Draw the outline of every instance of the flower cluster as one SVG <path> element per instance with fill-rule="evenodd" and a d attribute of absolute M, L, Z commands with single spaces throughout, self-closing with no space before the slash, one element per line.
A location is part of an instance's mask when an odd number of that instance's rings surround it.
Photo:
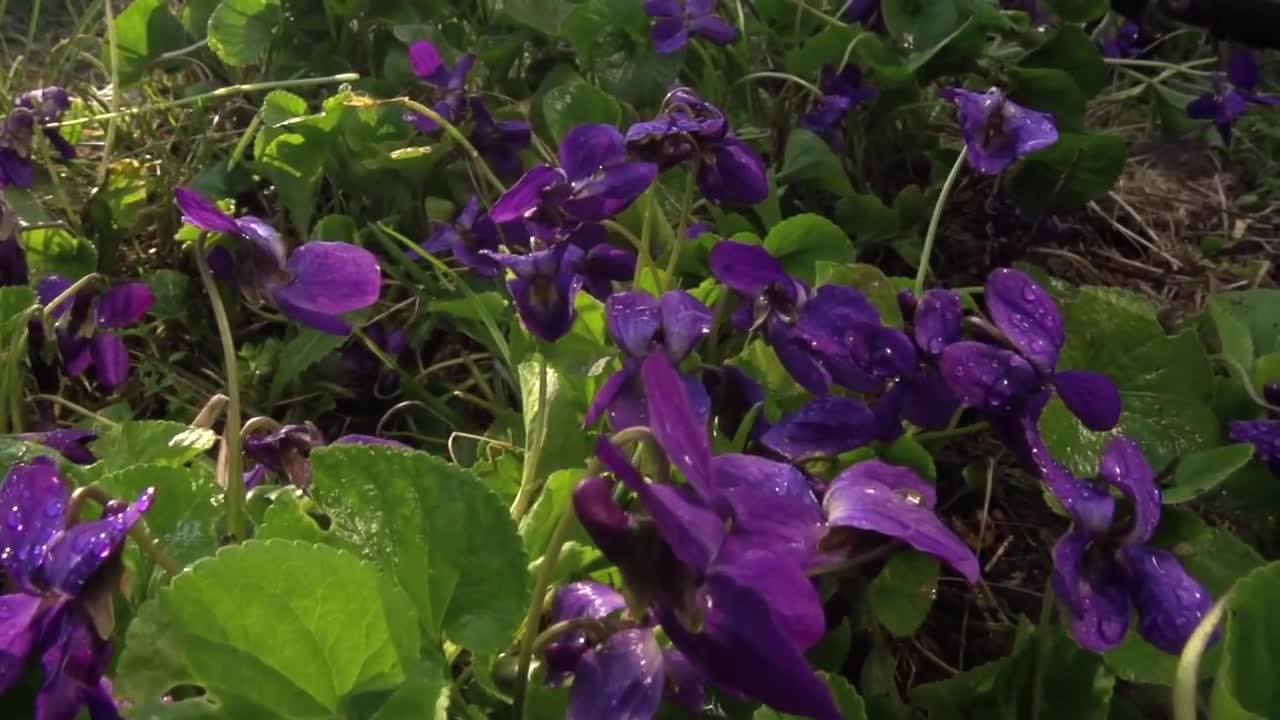
<path fill-rule="evenodd" d="M 35 169 L 33 141 L 37 128 L 44 135 L 62 159 L 69 160 L 75 157 L 75 150 L 56 127 L 49 126 L 60 121 L 71 105 L 71 98 L 64 88 L 52 86 L 23 93 L 16 98 L 14 107 L 0 127 L 0 188 L 10 185 L 23 188 L 30 187 L 35 180 Z"/>
<path fill-rule="evenodd" d="M 684 49 L 693 35 L 719 45 L 733 44 L 739 37 L 738 30 L 714 13 L 716 0 L 645 0 L 644 7 L 646 13 L 655 21 L 650 33 L 657 53 L 663 55 L 674 54 Z"/>

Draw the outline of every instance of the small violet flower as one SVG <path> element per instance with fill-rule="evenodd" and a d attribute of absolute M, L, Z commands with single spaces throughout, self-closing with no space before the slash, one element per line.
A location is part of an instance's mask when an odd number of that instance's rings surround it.
<path fill-rule="evenodd" d="M 1225 84 L 1220 78 L 1215 80 L 1217 91 L 1205 94 L 1189 103 L 1186 109 L 1189 116 L 1195 119 L 1212 120 L 1224 142 L 1230 144 L 1234 122 L 1244 114 L 1250 104 L 1268 107 L 1280 107 L 1280 96 L 1256 94 L 1256 90 L 1261 78 L 1261 69 L 1255 57 L 1247 51 L 1238 51 L 1229 58 Z"/>
<path fill-rule="evenodd" d="M 1053 551 L 1055 570 L 1052 582 L 1069 615 L 1071 632 L 1082 647 L 1101 653 L 1120 645 L 1130 624 L 1131 607 L 1138 609 L 1140 634 L 1158 649 L 1177 655 L 1214 602 L 1205 589 L 1187 573 L 1173 553 L 1147 545 L 1161 516 L 1161 498 L 1154 472 L 1135 443 L 1119 436 L 1106 445 L 1100 460 L 1098 481 L 1119 490 L 1133 505 L 1133 520 L 1126 526 L 1116 522 L 1115 499 L 1109 491 L 1071 477 L 1067 470 L 1051 460 L 1046 471 L 1059 476 L 1050 483 L 1072 513 L 1072 528 L 1059 540 Z"/>
<path fill-rule="evenodd" d="M 977 172 L 984 175 L 997 175 L 1009 168 L 1018 157 L 1042 150 L 1055 144 L 1060 138 L 1052 115 L 1031 110 L 1008 100 L 1001 90 L 994 88 L 982 93 L 956 88 L 946 88 L 940 91 L 940 97 L 957 105 L 957 117 L 967 150 L 967 162 Z"/>
<path fill-rule="evenodd" d="M 578 269 L 585 290 L 598 300 L 605 301 L 612 295 L 619 283 L 628 283 L 634 278 L 638 260 L 637 254 L 633 251 L 609 244 L 606 229 L 598 223 L 584 226 L 569 236 L 568 241 L 585 251 Z"/>
<path fill-rule="evenodd" d="M 46 126 L 60 121 L 71 104 L 70 97 L 64 88 L 53 86 L 28 92 L 18 96 L 13 109 L 0 127 L 0 188 L 10 185 L 23 188 L 30 187 L 34 181 L 33 142 L 37 126 L 65 161 L 75 158 L 75 149 L 56 128 Z"/>
<path fill-rule="evenodd" d="M 847 22 L 854 23 L 859 23 L 868 28 L 878 32 L 886 30 L 881 10 L 882 0 L 847 0 L 840 13 L 840 17 Z"/>
<path fill-rule="evenodd" d="M 0 695 L 8 692 L 23 678 L 29 661 L 39 657 L 44 679 L 37 696 L 34 717 L 38 720 L 72 720 L 86 707 L 91 720 L 117 720 L 121 718 L 105 674 L 111 662 L 112 647 L 109 639 L 114 625 L 111 593 L 124 571 L 120 555 L 126 535 L 152 503 L 154 489 L 145 490 L 132 505 L 114 501 L 108 504 L 99 520 L 77 523 L 67 516 L 72 488 L 51 458 L 43 457 L 11 466 L 0 489 L 0 563 L 8 582 L 9 594 L 0 595 Z"/>
<path fill-rule="evenodd" d="M 887 443 L 896 440 L 902 433 L 902 419 L 907 420 L 918 427 L 930 430 L 939 430 L 947 426 L 960 405 L 938 371 L 937 360 L 947 346 L 962 338 L 963 305 L 959 295 L 949 290 L 931 289 L 918 299 L 910 290 L 904 290 L 899 296 L 899 304 L 904 318 L 910 327 L 919 362 L 914 368 L 907 368 L 898 375 L 876 405 L 875 412 L 880 440 Z"/>
<path fill-rule="evenodd" d="M 326 444 L 323 434 L 311 423 L 285 425 L 269 433 L 253 433 L 244 439 L 244 454 L 258 464 L 243 475 L 246 487 L 250 489 L 266 483 L 269 473 L 273 474 L 288 484 L 306 490 L 311 486 L 312 475 L 309 457 L 311 451 Z M 338 438 L 332 445 L 374 445 L 410 449 L 407 445 L 390 439 L 358 434 L 349 434 Z"/>
<path fill-rule="evenodd" d="M 855 65 L 847 65 L 837 73 L 833 66 L 827 65 L 822 68 L 819 85 L 822 95 L 811 110 L 801 115 L 798 126 L 824 137 L 837 151 L 843 147 L 843 137 L 839 129 L 846 116 L 853 108 L 878 96 L 879 90 L 863 86 L 863 72 Z"/>
<path fill-rule="evenodd" d="M 495 203 L 488 215 L 499 225 L 526 218 L 539 238 L 547 240 L 555 236 L 558 230 L 581 223 L 593 223 L 612 218 L 622 212 L 650 186 L 657 176 L 658 168 L 654 163 L 633 160 L 627 157 L 623 136 L 615 127 L 603 124 L 584 124 L 576 127 L 565 136 L 559 150 L 560 167 L 540 165 L 530 170 Z"/>
<path fill-rule="evenodd" d="M 1268 419 L 1233 421 L 1229 424 L 1229 434 L 1232 440 L 1242 443 L 1248 443 L 1254 445 L 1256 458 L 1269 466 L 1274 475 L 1280 476 L 1280 419 Z M 1280 382 L 1268 382 L 1264 388 L 1264 398 L 1272 405 L 1280 405 Z"/>
<path fill-rule="evenodd" d="M 96 462 L 97 458 L 87 446 L 99 437 L 96 432 L 69 428 L 37 432 L 20 433 L 12 436 L 16 439 L 43 445 L 57 451 L 68 461 L 80 465 L 90 465 Z"/>
<path fill-rule="evenodd" d="M 626 146 L 633 156 L 654 162 L 664 170 L 693 159 L 698 187 L 708 199 L 720 205 L 753 205 L 762 201 L 768 196 L 769 188 L 765 166 L 762 160 L 752 149 L 730 132 L 728 123 L 722 111 L 701 99 L 688 88 L 678 88 L 671 91 L 664 101 L 662 113 L 653 120 L 632 125 L 625 134 Z"/>
<path fill-rule="evenodd" d="M 710 331 L 712 316 L 710 309 L 687 292 L 680 290 L 668 291 L 660 299 L 639 290 L 615 293 L 606 301 L 606 320 L 609 333 L 623 353 L 623 368 L 606 379 L 594 399 L 584 421 L 584 428 L 592 425 L 606 412 L 612 427 L 618 430 L 648 424 L 646 399 L 639 372 L 643 360 L 654 352 L 664 352 L 673 364 L 678 365 Z M 710 414 L 710 400 L 703 385 L 696 378 L 685 376 L 682 380 L 696 415 L 704 420 Z"/>
<path fill-rule="evenodd" d="M 578 272 L 583 256 L 581 248 L 570 243 L 564 242 L 522 255 L 493 253 L 492 257 L 512 273 L 507 282 L 508 289 L 516 305 L 517 312 L 526 329 L 535 336 L 548 342 L 554 342 L 568 333 L 576 316 L 575 299 L 584 281 Z"/>
<path fill-rule="evenodd" d="M 1111 34 L 1104 37 L 1100 44 L 1100 49 L 1104 57 L 1115 59 L 1126 59 L 1139 57 L 1144 51 L 1144 45 L 1142 28 L 1138 23 L 1132 20 L 1126 20 Z"/>
<path fill-rule="evenodd" d="M 465 267 L 482 277 L 493 278 L 501 274 L 501 265 L 489 253 L 497 252 L 501 245 L 516 247 L 527 241 L 527 230 L 523 222 L 519 220 L 500 226 L 494 223 L 483 207 L 479 198 L 473 196 L 466 204 L 452 224 L 437 223 L 431 236 L 422 245 L 423 249 L 434 255 L 441 256 L 450 255 Z"/>
<path fill-rule="evenodd" d="M 64 374 L 73 378 L 92 368 L 98 381 L 110 391 L 126 382 L 130 368 L 128 350 L 122 338 L 109 331 L 122 329 L 139 323 L 155 302 L 155 296 L 145 283 L 136 282 L 122 284 L 100 293 L 92 285 L 79 290 L 72 298 L 59 304 L 53 311 L 57 321 L 55 336 Z M 47 305 L 70 288 L 73 283 L 62 276 L 55 275 L 44 278 L 37 286 L 37 294 L 41 303 Z"/>
<path fill-rule="evenodd" d="M 209 262 L 215 273 L 235 281 L 251 302 L 267 298 L 287 316 L 308 327 L 334 335 L 347 335 L 352 327 L 341 314 L 362 309 L 376 303 L 381 287 L 381 270 L 376 257 L 365 249 L 343 242 L 310 241 L 288 254 L 281 235 L 263 220 L 249 215 L 234 220 L 194 190 L 180 187 L 175 193 L 185 223 L 207 232 L 223 233 L 239 238 L 232 251 L 218 246 L 209 252 Z"/>
<path fill-rule="evenodd" d="M 997 269 L 988 277 L 984 297 L 987 310 L 995 327 L 988 330 L 1015 350 L 975 341 L 960 341 L 947 345 L 938 359 L 943 379 L 963 405 L 985 412 L 997 425 L 1016 416 L 1037 413 L 1048 387 L 1052 386 L 1071 412 L 1091 431 L 1108 431 L 1118 423 L 1122 406 L 1118 389 L 1106 376 L 1095 372 L 1076 370 L 1057 370 L 1056 366 L 1066 339 L 1065 329 L 1058 309 L 1051 296 L 1025 273 L 1011 269 Z"/>
<path fill-rule="evenodd" d="M 718 45 L 729 45 L 739 38 L 738 30 L 715 14 L 715 0 L 645 0 L 644 7 L 646 13 L 656 21 L 650 33 L 658 55 L 669 55 L 683 50 L 687 45 L 692 34 Z"/>

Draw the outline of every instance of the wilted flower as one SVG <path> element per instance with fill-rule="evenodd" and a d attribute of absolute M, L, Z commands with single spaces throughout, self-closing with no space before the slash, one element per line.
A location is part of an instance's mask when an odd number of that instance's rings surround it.
<path fill-rule="evenodd" d="M 68 93 L 62 87 L 52 86 L 21 94 L 17 97 L 14 107 L 0 128 L 0 188 L 10 185 L 25 188 L 30 187 L 34 180 L 33 143 L 35 131 L 38 127 L 64 160 L 75 158 L 75 149 L 62 135 L 58 129 L 47 126 L 61 120 L 71 103 Z"/>
<path fill-rule="evenodd" d="M 1117 522 L 1114 498 L 1109 491 L 1071 477 L 1067 470 L 1050 459 L 1045 471 L 1059 476 L 1049 483 L 1074 519 L 1070 531 L 1060 539 L 1053 551 L 1055 567 L 1054 586 L 1069 614 L 1072 633 L 1081 646 L 1101 653 L 1120 645 L 1129 627 L 1131 607 L 1138 609 L 1140 634 L 1155 646 L 1174 655 L 1180 653 L 1186 641 L 1214 602 L 1204 588 L 1184 570 L 1174 553 L 1147 545 L 1161 516 L 1161 496 L 1153 472 L 1136 443 L 1119 436 L 1107 445 L 1100 458 L 1098 481 L 1117 489 L 1133 504 L 1133 520 L 1127 527 Z"/>
<path fill-rule="evenodd" d="M 673 54 L 685 48 L 692 34 L 719 45 L 727 45 L 736 41 L 739 36 L 737 29 L 715 14 L 715 0 L 645 0 L 644 7 L 646 13 L 655 20 L 651 35 L 657 53 L 661 55 Z"/>
<path fill-rule="evenodd" d="M 1106 431 L 1116 426 L 1121 413 L 1121 399 L 1115 384 L 1100 373 L 1077 370 L 1057 370 L 1057 363 L 1067 337 L 1061 316 L 1053 298 L 1026 274 L 1012 269 L 998 269 L 989 275 L 984 294 L 986 308 L 998 332 L 1015 351 L 982 342 L 962 341 L 947 345 L 940 355 L 939 366 L 944 380 L 963 405 L 980 410 L 994 419 L 1032 412 L 1034 406 L 1043 404 L 1042 394 L 1050 384 L 1069 409 L 1092 431 Z"/>
<path fill-rule="evenodd" d="M 579 223 L 592 223 L 612 218 L 623 211 L 651 185 L 657 174 L 657 166 L 649 162 L 638 162 L 627 158 L 622 134 L 613 126 L 602 124 L 584 124 L 576 127 L 565 136 L 559 150 L 560 168 L 542 164 L 530 170 L 495 203 L 488 214 L 494 222 L 501 224 L 522 219 L 528 220 L 542 239 L 551 239 L 560 229 Z"/>
<path fill-rule="evenodd" d="M 626 133 L 626 148 L 636 157 L 655 162 L 664 170 L 689 160 L 694 160 L 698 187 L 707 198 L 721 205 L 752 205 L 763 201 L 768 195 L 768 182 L 764 163 L 753 150 L 731 133 L 723 112 L 701 99 L 688 88 L 677 88 L 670 92 L 664 102 L 662 112 L 655 120 L 633 124 Z"/>
<path fill-rule="evenodd" d="M 584 421 L 584 427 L 593 425 L 606 411 L 611 425 L 617 429 L 647 425 L 648 419 L 644 389 L 639 374 L 642 361 L 653 352 L 664 352 L 673 364 L 679 364 L 710 331 L 712 312 L 701 302 L 683 290 L 668 291 L 660 299 L 639 290 L 614 293 L 606 302 L 606 320 L 609 333 L 623 353 L 623 369 L 607 378 L 595 397 Z M 709 412 L 710 401 L 703 386 L 696 378 L 682 377 L 683 382 L 696 414 L 705 419 Z"/>
<path fill-rule="evenodd" d="M 78 290 L 73 298 L 60 304 L 53 312 L 57 318 L 56 339 L 64 373 L 70 377 L 78 376 L 91 368 L 99 382 L 108 389 L 113 389 L 124 383 L 128 376 L 130 367 L 128 351 L 123 340 L 110 330 L 118 330 L 139 323 L 155 302 L 154 295 L 145 283 L 124 283 L 100 293 L 92 286 Z M 47 305 L 73 285 L 72 281 L 54 274 L 42 280 L 36 288 L 40 303 Z"/>
<path fill-rule="evenodd" d="M 264 221 L 250 215 L 234 220 L 194 190 L 180 187 L 175 194 L 185 222 L 203 231 L 223 233 L 239 238 L 231 251 L 218 246 L 209 252 L 209 263 L 214 272 L 237 283 L 243 293 L 254 302 L 268 297 L 285 315 L 306 326 L 334 335 L 347 335 L 352 328 L 341 314 L 362 309 L 376 302 L 381 288 L 381 271 L 376 256 L 362 248 L 343 242 L 309 241 L 289 254 L 278 232 Z"/>
<path fill-rule="evenodd" d="M 958 120 L 968 152 L 967 161 L 975 171 L 985 175 L 997 175 L 1009 168 L 1018 157 L 1050 147 L 1058 141 L 1059 136 L 1053 117 L 1048 114 L 1030 110 L 1007 99 L 1001 90 L 993 88 L 982 94 L 958 88 L 946 88 L 940 91 L 941 97 L 956 104 Z"/>
<path fill-rule="evenodd" d="M 583 281 L 578 272 L 584 252 L 572 243 L 563 242 L 544 249 L 536 250 L 525 255 L 493 254 L 494 258 L 512 273 L 507 285 L 523 324 L 531 334 L 548 342 L 554 342 L 568 332 L 576 316 L 575 299 Z"/>
<path fill-rule="evenodd" d="M 1280 96 L 1256 94 L 1256 90 L 1261 78 L 1261 68 L 1253 55 L 1246 51 L 1238 51 L 1229 58 L 1225 84 L 1220 77 L 1215 80 L 1216 92 L 1205 94 L 1189 103 L 1186 109 L 1189 116 L 1195 119 L 1212 120 L 1225 143 L 1231 144 L 1233 122 L 1244 114 L 1250 104 L 1271 107 L 1280 107 Z"/>
<path fill-rule="evenodd" d="M 244 438 L 244 454 L 259 464 L 244 474 L 245 486 L 251 489 L 265 483 L 269 473 L 273 473 L 285 483 L 305 490 L 311 486 L 312 475 L 309 457 L 311 451 L 326 444 L 322 433 L 311 423 L 284 425 L 271 432 L 252 434 Z M 332 444 L 380 445 L 408 449 L 406 445 L 394 440 L 359 434 L 349 434 L 338 438 Z"/>
<path fill-rule="evenodd" d="M 836 149 L 843 148 L 843 138 L 839 130 L 847 114 L 855 107 L 876 97 L 879 90 L 863 86 L 863 75 L 861 69 L 851 64 L 837 72 L 833 66 L 827 64 L 822 68 L 819 85 L 822 95 L 811 110 L 801 115 L 799 126 L 823 137 Z"/>
<path fill-rule="evenodd" d="M 110 639 L 114 624 L 111 593 L 124 571 L 120 555 L 125 537 L 152 503 L 153 489 L 145 490 L 132 505 L 116 501 L 109 503 L 99 520 L 80 523 L 67 516 L 72 487 L 49 457 L 12 465 L 0 489 L 0 560 L 12 593 L 0 596 L 0 696 L 20 682 L 31 659 L 40 657 L 44 676 L 33 715 L 41 720 L 72 720 L 86 707 L 92 720 L 116 720 L 120 717 L 105 674 L 113 655 Z"/>

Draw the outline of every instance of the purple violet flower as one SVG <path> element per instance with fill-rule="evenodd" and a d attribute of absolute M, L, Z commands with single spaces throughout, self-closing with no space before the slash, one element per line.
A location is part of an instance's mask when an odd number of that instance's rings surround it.
<path fill-rule="evenodd" d="M 560 168 L 542 164 L 530 170 L 495 203 L 488 214 L 493 221 L 500 224 L 526 218 L 544 240 L 554 236 L 557 230 L 573 224 L 599 222 L 618 215 L 647 190 L 657 176 L 658 168 L 654 163 L 629 160 L 622 135 L 614 126 L 602 124 L 584 124 L 574 128 L 563 139 L 559 153 Z"/>
<path fill-rule="evenodd" d="M 100 293 L 92 286 L 79 290 L 73 298 L 60 304 L 53 313 L 57 318 L 56 339 L 64 373 L 69 377 L 77 377 L 92 367 L 97 380 L 110 391 L 125 383 L 130 369 L 128 350 L 122 338 L 112 332 L 139 323 L 155 302 L 155 296 L 144 282 L 122 284 Z M 72 286 L 72 281 L 54 274 L 46 278 L 37 285 L 37 294 L 41 304 L 48 304 Z"/>
<path fill-rule="evenodd" d="M 67 514 L 72 488 L 51 458 L 44 457 L 11 466 L 0 489 L 0 559 L 12 593 L 0 596 L 0 692 L 7 693 L 22 679 L 29 661 L 40 656 L 44 675 L 33 715 L 39 720 L 73 720 L 85 706 L 92 720 L 120 720 L 105 672 L 111 661 L 112 647 L 109 639 L 114 623 L 111 592 L 124 570 L 120 554 L 126 535 L 152 503 L 154 489 L 145 490 L 132 505 L 111 501 L 98 520 L 76 523 Z"/>
<path fill-rule="evenodd" d="M 594 399 L 584 421 L 584 428 L 592 425 L 606 413 L 612 427 L 618 430 L 648 424 L 647 402 L 640 376 L 640 368 L 644 359 L 654 352 L 663 351 L 674 365 L 678 365 L 710 331 L 712 312 L 701 302 L 683 290 L 668 291 L 660 299 L 639 290 L 615 293 L 606 301 L 606 320 L 609 333 L 623 353 L 623 368 L 606 379 Z M 682 376 L 682 381 L 696 415 L 705 420 L 710 414 L 710 399 L 701 383 L 694 377 Z"/>
<path fill-rule="evenodd" d="M 898 296 L 904 318 L 911 327 L 911 333 L 920 361 L 917 366 L 903 372 L 895 379 L 874 407 L 880 441 L 891 442 L 901 435 L 903 418 L 923 429 L 938 430 L 947 426 L 961 405 L 942 378 L 937 367 L 938 357 L 947 346 L 961 339 L 963 315 L 963 305 L 959 295 L 949 290 L 931 289 L 918 300 L 911 291 L 905 290 Z"/>
<path fill-rule="evenodd" d="M 584 289 L 598 300 L 605 301 L 613 294 L 618 284 L 628 283 L 634 278 L 638 257 L 634 251 L 609 244 L 605 227 L 596 223 L 580 227 L 566 239 L 585 252 L 577 270 L 582 279 Z"/>
<path fill-rule="evenodd" d="M 692 34 L 715 44 L 724 45 L 732 44 L 740 37 L 737 29 L 714 13 L 716 0 L 644 0 L 645 13 L 656 20 L 650 33 L 658 55 L 668 55 L 677 53 L 686 47 Z"/>
<path fill-rule="evenodd" d="M 32 144 L 37 126 L 65 161 L 75 158 L 75 149 L 56 128 L 46 126 L 60 121 L 71 104 L 70 97 L 63 87 L 51 86 L 18 95 L 13 109 L 0 127 L 0 188 L 11 185 L 28 189 L 34 181 L 35 169 Z"/>
<path fill-rule="evenodd" d="M 1264 419 L 1247 421 L 1232 421 L 1229 425 L 1229 436 L 1236 442 L 1253 444 L 1255 450 L 1255 457 L 1268 465 L 1274 475 L 1280 476 L 1280 419 Z"/>
<path fill-rule="evenodd" d="M 1050 147 L 1058 141 L 1059 134 L 1052 116 L 1026 108 L 1007 99 L 1001 89 L 992 88 L 983 94 L 958 88 L 943 88 L 939 96 L 957 105 L 957 117 L 968 152 L 967 161 L 976 172 L 985 175 L 998 175 L 1010 167 L 1017 158 Z"/>
<path fill-rule="evenodd" d="M 465 267 L 482 277 L 493 278 L 501 274 L 501 265 L 489 253 L 497 252 L 502 244 L 520 246 L 513 241 L 528 241 L 520 235 L 528 235 L 523 222 L 518 220 L 500 227 L 491 220 L 478 197 L 473 196 L 465 205 L 452 224 L 438 223 L 429 239 L 422 244 L 423 249 L 434 255 L 441 256 L 450 255 Z"/>
<path fill-rule="evenodd" d="M 71 428 L 36 432 L 20 433 L 13 436 L 14 438 L 43 445 L 57 451 L 68 461 L 80 465 L 90 465 L 96 462 L 96 458 L 87 445 L 98 438 L 97 432 Z"/>
<path fill-rule="evenodd" d="M 497 176 L 505 181 L 514 180 L 520 176 L 523 169 L 519 154 L 530 146 L 532 137 L 531 127 L 527 121 L 513 119 L 495 120 L 480 98 L 473 98 L 470 104 L 472 123 L 470 141 Z"/>
<path fill-rule="evenodd" d="M 1256 90 L 1261 78 L 1261 69 L 1255 57 L 1247 51 L 1238 51 L 1229 58 L 1225 84 L 1220 77 L 1215 79 L 1216 92 L 1205 94 L 1189 103 L 1186 109 L 1189 116 L 1194 119 L 1212 120 L 1225 144 L 1231 144 L 1233 123 L 1244 114 L 1250 104 L 1268 107 L 1280 107 L 1280 96 L 1256 94 Z"/>
<path fill-rule="evenodd" d="M 508 289 L 516 305 L 517 312 L 526 329 L 535 336 L 548 342 L 554 342 L 568 333 L 576 316 L 575 298 L 584 281 L 578 272 L 584 253 L 578 246 L 563 242 L 547 248 L 520 255 L 494 253 L 493 257 L 513 274 L 507 281 Z"/>
<path fill-rule="evenodd" d="M 1013 350 L 981 342 L 963 341 L 947 345 L 938 359 L 943 379 L 964 406 L 978 409 L 994 419 L 1032 412 L 1033 406 L 1044 403 L 1040 396 L 1051 385 L 1071 412 L 1090 430 L 1102 432 L 1114 428 L 1120 417 L 1122 404 L 1118 389 L 1105 375 L 1088 371 L 1055 369 L 1066 338 L 1061 315 L 1051 296 L 1025 273 L 1010 268 L 992 271 L 985 288 L 985 303 L 996 330 Z"/>
<path fill-rule="evenodd" d="M 1112 33 L 1104 37 L 1100 43 L 1100 49 L 1103 56 L 1107 58 L 1120 59 L 1138 58 L 1144 51 L 1143 31 L 1140 25 L 1132 20 L 1126 20 Z"/>
<path fill-rule="evenodd" d="M 763 445 L 789 461 L 797 462 L 819 457 L 833 457 L 866 445 L 878 438 L 876 418 L 863 402 L 851 398 L 832 396 L 827 396 L 814 399 L 770 428 L 759 438 Z"/>
<path fill-rule="evenodd" d="M 432 86 L 441 93 L 441 98 L 431 109 L 452 125 L 457 123 L 466 107 L 465 80 L 475 62 L 475 55 L 469 53 L 463 56 L 452 69 L 447 66 L 435 45 L 429 41 L 423 40 L 412 44 L 408 51 L 411 66 L 415 75 Z M 425 116 L 410 112 L 405 116 L 419 131 L 430 134 L 442 130 L 437 122 Z"/>
<path fill-rule="evenodd" d="M 238 238 L 233 250 L 217 247 L 209 252 L 209 265 L 225 279 L 233 279 L 252 302 L 268 298 L 288 317 L 306 326 L 334 335 L 348 335 L 352 326 L 341 314 L 362 309 L 376 303 L 381 289 L 381 269 L 375 256 L 365 249 L 343 242 L 310 241 L 288 254 L 281 235 L 263 220 L 247 215 L 234 220 L 194 190 L 180 187 L 175 193 L 185 223 L 207 232 L 224 233 Z"/>
<path fill-rule="evenodd" d="M 853 108 L 878 96 L 879 90 L 863 86 L 863 75 L 861 69 L 855 65 L 846 65 L 838 74 L 833 66 L 827 64 L 822 68 L 819 85 L 822 95 L 811 110 L 801 115 L 798 125 L 824 138 L 836 150 L 843 148 L 843 138 L 840 128 L 845 118 Z"/>
<path fill-rule="evenodd" d="M 692 159 L 699 189 L 708 199 L 720 205 L 753 205 L 762 201 L 768 196 L 769 187 L 765 166 L 761 158 L 748 146 L 731 133 L 723 112 L 701 99 L 689 88 L 676 88 L 664 100 L 662 113 L 655 120 L 633 124 L 626 133 L 626 146 L 633 156 L 657 163 L 663 171 Z"/>
<path fill-rule="evenodd" d="M 269 433 L 259 433 L 248 436 L 244 439 L 244 454 L 259 464 L 244 474 L 244 480 L 249 490 L 265 483 L 270 472 L 288 484 L 306 490 L 311 486 L 312 474 L 309 458 L 310 451 L 326 445 L 323 434 L 311 423 L 285 425 Z M 377 445 L 407 449 L 411 449 L 407 445 L 391 439 L 357 434 L 347 434 L 333 441 L 332 445 L 356 444 L 363 445 Z"/>
<path fill-rule="evenodd" d="M 29 270 L 24 251 L 17 234 L 17 219 L 8 205 L 0 197 L 0 287 L 13 286 L 26 286 L 29 281 Z M 0 188 L 4 185 L 0 181 Z"/>
<path fill-rule="evenodd" d="M 847 0 L 839 14 L 841 18 L 847 22 L 861 24 L 865 27 L 879 32 L 885 30 L 885 26 L 881 10 L 882 0 Z"/>

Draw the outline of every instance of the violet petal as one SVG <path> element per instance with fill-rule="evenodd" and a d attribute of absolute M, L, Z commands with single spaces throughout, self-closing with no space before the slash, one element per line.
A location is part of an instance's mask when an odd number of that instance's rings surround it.
<path fill-rule="evenodd" d="M 1118 424 L 1122 410 L 1122 401 L 1117 387 L 1107 376 L 1096 372 L 1071 370 L 1057 372 L 1051 380 L 1059 396 L 1073 414 L 1077 416 L 1088 429 L 1097 432 L 1104 432 L 1112 429 Z"/>

